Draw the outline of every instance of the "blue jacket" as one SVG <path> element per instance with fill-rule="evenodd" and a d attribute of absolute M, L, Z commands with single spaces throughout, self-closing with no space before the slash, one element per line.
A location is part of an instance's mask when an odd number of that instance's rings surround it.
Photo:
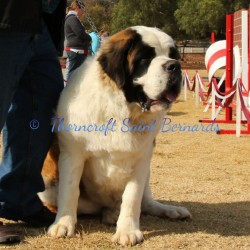
<path fill-rule="evenodd" d="M 91 45 L 92 55 L 96 55 L 97 52 L 100 46 L 100 37 L 94 32 L 92 32 L 88 35 L 90 35 L 92 40 Z"/>

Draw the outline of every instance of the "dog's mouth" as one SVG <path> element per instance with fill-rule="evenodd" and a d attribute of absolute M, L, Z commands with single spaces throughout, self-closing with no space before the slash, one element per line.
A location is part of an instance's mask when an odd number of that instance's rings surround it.
<path fill-rule="evenodd" d="M 156 105 L 163 103 L 161 104 L 167 104 L 169 105 L 176 101 L 177 97 L 177 94 L 173 92 L 169 92 L 167 93 L 159 99 L 155 100 L 148 98 L 147 103 L 148 107 Z"/>
<path fill-rule="evenodd" d="M 177 91 L 173 88 L 163 93 L 160 97 L 156 99 L 152 99 L 148 97 L 144 94 L 144 92 L 139 94 L 139 101 L 143 112 L 150 110 L 151 107 L 157 105 L 162 106 L 165 108 L 172 106 L 170 105 L 176 101 L 179 94 L 178 91 Z"/>

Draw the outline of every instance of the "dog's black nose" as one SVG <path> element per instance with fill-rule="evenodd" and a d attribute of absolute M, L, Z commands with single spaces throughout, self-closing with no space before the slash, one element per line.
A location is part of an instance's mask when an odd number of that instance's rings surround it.
<path fill-rule="evenodd" d="M 165 72 L 166 70 L 168 73 L 172 73 L 178 71 L 180 71 L 181 67 L 179 62 L 175 60 L 170 60 L 168 61 L 164 64 L 162 66 Z"/>

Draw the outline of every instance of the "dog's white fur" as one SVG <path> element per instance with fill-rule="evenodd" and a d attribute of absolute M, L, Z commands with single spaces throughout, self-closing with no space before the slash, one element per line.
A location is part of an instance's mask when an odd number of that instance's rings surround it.
<path fill-rule="evenodd" d="M 58 211 L 56 219 L 49 229 L 49 235 L 58 237 L 74 235 L 75 225 L 77 221 L 77 213 L 96 213 L 103 210 L 103 222 L 117 223 L 117 229 L 112 240 L 123 245 L 133 245 L 142 241 L 143 237 L 139 227 L 139 220 L 141 211 L 156 216 L 175 218 L 181 218 L 192 217 L 186 208 L 164 205 L 152 199 L 149 183 L 150 171 L 150 162 L 154 145 L 153 141 L 160 127 L 165 110 L 161 105 L 152 106 L 149 112 L 142 113 L 139 105 L 127 102 L 123 92 L 116 85 L 102 70 L 96 58 L 90 58 L 73 75 L 71 81 L 62 93 L 57 110 L 57 117 L 64 118 L 64 126 L 75 124 L 77 126 L 95 124 L 99 126 L 108 122 L 111 117 L 116 121 L 116 132 L 109 131 L 105 136 L 103 131 L 93 132 L 78 132 L 71 128 L 57 133 L 60 147 L 59 168 L 59 182 Z M 139 27 L 133 27 L 142 37 L 144 42 L 156 48 L 156 56 L 152 61 L 146 74 L 134 81 L 141 85 L 148 96 L 153 99 L 165 89 L 168 76 L 161 66 L 165 62 L 171 59 L 168 56 L 169 46 L 173 46 L 174 42 L 169 36 L 155 28 Z M 156 127 L 154 132 L 121 132 L 120 128 L 125 118 L 130 118 L 131 124 L 137 124 L 140 120 L 149 125 L 156 119 Z M 85 185 L 84 194 L 80 195 L 79 186 L 80 181 Z M 115 215 L 119 215 L 118 220 Z"/>

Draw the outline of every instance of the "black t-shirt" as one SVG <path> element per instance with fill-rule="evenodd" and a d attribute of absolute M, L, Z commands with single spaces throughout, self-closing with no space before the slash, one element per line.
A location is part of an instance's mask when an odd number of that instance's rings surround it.
<path fill-rule="evenodd" d="M 37 33 L 41 32 L 42 8 L 42 0 L 24 0 L 26 1 L 18 0 L 0 0 L 0 30 L 11 31 L 24 32 L 33 33 Z"/>
<path fill-rule="evenodd" d="M 5 32 L 25 32 L 29 33 L 34 34 L 40 33 L 42 28 L 42 19 L 44 19 L 50 33 L 51 37 L 58 52 L 58 55 L 62 55 L 63 50 L 64 38 L 64 24 L 65 16 L 66 0 L 60 0 L 59 4 L 53 13 L 49 14 L 42 11 L 42 0 L 24 0 L 26 1 L 18 0 L 0 0 L 0 31 Z"/>

